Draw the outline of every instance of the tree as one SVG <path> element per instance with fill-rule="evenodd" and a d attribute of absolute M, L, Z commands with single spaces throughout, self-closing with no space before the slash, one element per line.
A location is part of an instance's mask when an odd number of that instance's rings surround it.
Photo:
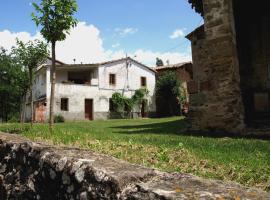
<path fill-rule="evenodd" d="M 162 60 L 163 59 L 157 58 L 156 59 L 156 66 L 164 66 L 164 64 Z"/>
<path fill-rule="evenodd" d="M 10 121 L 8 120 L 18 121 L 19 117 L 20 108 L 22 101 L 22 97 L 25 93 L 28 87 L 28 83 L 29 83 L 27 70 L 24 69 L 17 61 L 17 59 L 10 54 L 8 54 L 6 50 L 0 47 L 0 118 L 4 121 Z"/>
<path fill-rule="evenodd" d="M 21 41 L 17 40 L 17 44 L 18 46 L 17 48 L 13 48 L 13 54 L 17 57 L 19 62 L 25 67 L 28 68 L 29 78 L 29 90 L 31 105 L 31 127 L 33 124 L 34 119 L 33 104 L 33 97 L 32 90 L 33 84 L 34 70 L 38 65 L 44 63 L 47 58 L 49 54 L 47 48 L 47 44 L 41 41 L 37 40 L 33 41 L 29 41 L 28 43 L 24 43 Z"/>
<path fill-rule="evenodd" d="M 165 116 L 177 115 L 180 111 L 180 100 L 183 99 L 182 96 L 180 88 L 181 84 L 175 72 L 174 72 L 168 71 L 170 72 L 165 72 L 161 75 L 158 77 L 156 87 L 157 103 L 158 111 L 160 115 Z"/>
<path fill-rule="evenodd" d="M 51 43 L 52 58 L 51 73 L 51 84 L 50 107 L 50 118 L 49 122 L 51 132 L 53 127 L 54 119 L 54 103 L 55 91 L 56 75 L 55 62 L 56 58 L 55 51 L 56 42 L 65 40 L 67 35 L 72 27 L 76 27 L 77 21 L 73 16 L 78 8 L 76 0 L 42 0 L 40 5 L 33 3 L 37 14 L 32 13 L 32 18 L 36 23 L 37 26 L 41 25 L 41 33 L 46 40 Z"/>

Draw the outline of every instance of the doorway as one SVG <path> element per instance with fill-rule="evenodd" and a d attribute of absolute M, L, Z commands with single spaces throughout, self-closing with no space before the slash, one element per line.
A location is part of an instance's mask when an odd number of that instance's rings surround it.
<path fill-rule="evenodd" d="M 93 99 L 85 99 L 85 119 L 89 120 L 93 120 Z"/>
<path fill-rule="evenodd" d="M 38 123 L 44 123 L 45 121 L 46 104 L 46 102 L 44 101 L 40 101 L 42 102 L 38 102 L 34 104 L 34 121 Z"/>
<path fill-rule="evenodd" d="M 147 108 L 147 100 L 143 100 L 142 102 L 141 109 L 141 117 L 144 118 L 148 117 Z"/>
<path fill-rule="evenodd" d="M 269 2 L 266 0 L 261 0 L 259 4 L 254 4 L 254 2 L 249 1 L 245 1 L 245 7 L 243 7 L 243 1 L 233 1 L 236 37 L 237 53 L 239 63 L 240 83 L 241 91 L 245 112 L 245 122 L 247 126 L 252 128 L 255 127 L 270 126 L 270 69 L 269 65 L 270 61 L 270 37 L 269 39 L 270 29 L 269 25 L 270 21 L 270 18 L 268 6 Z M 250 13 L 254 13 L 251 16 Z"/>

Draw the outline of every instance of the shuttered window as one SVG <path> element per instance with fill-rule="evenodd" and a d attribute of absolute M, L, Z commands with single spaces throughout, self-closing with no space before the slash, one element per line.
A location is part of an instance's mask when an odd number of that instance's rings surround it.
<path fill-rule="evenodd" d="M 61 111 L 68 111 L 68 98 L 61 98 Z"/>

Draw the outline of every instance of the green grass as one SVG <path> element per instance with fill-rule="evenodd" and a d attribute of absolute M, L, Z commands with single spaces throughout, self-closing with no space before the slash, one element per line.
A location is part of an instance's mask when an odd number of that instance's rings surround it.
<path fill-rule="evenodd" d="M 0 125 L 0 131 L 19 133 L 35 141 L 44 141 L 48 143 L 60 145 L 75 146 L 86 148 L 99 152 L 111 155 L 130 162 L 144 165 L 166 171 L 174 171 L 191 173 L 203 177 L 235 181 L 245 185 L 258 187 L 268 191 L 270 190 L 270 141 L 265 140 L 241 138 L 217 137 L 204 136 L 200 135 L 193 136 L 185 133 L 185 122 L 182 118 L 176 117 L 171 118 L 157 119 L 117 120 L 86 122 L 80 122 L 57 124 L 55 126 L 54 133 L 50 135 L 47 124 L 36 124 L 32 129 L 27 125 L 22 126 L 18 124 L 6 124 Z"/>

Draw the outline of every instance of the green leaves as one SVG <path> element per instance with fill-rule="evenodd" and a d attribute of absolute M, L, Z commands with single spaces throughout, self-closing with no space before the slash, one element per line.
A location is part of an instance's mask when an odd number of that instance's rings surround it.
<path fill-rule="evenodd" d="M 141 104 L 146 95 L 148 95 L 149 91 L 147 89 L 143 88 L 142 89 L 136 90 L 134 95 L 130 98 L 128 98 L 121 94 L 117 92 L 112 95 L 112 100 L 117 113 L 123 113 L 125 109 L 129 114 L 133 109 L 135 105 L 137 105 Z"/>
<path fill-rule="evenodd" d="M 3 119 L 3 121 L 7 121 L 15 117 L 18 121 L 18 115 L 20 110 L 21 98 L 25 93 L 28 87 L 28 83 L 29 77 L 27 76 L 27 72 L 19 63 L 17 58 L 7 53 L 7 51 L 0 47 L 0 119 Z"/>
<path fill-rule="evenodd" d="M 158 77 L 157 83 L 156 86 L 156 92 L 158 96 L 161 96 L 166 98 L 167 95 L 167 97 L 176 96 L 176 97 L 180 96 L 180 82 L 177 77 L 176 73 L 172 72 L 165 72 L 165 73 Z"/>
<path fill-rule="evenodd" d="M 23 66 L 29 68 L 27 69 L 32 69 L 36 68 L 39 64 L 43 64 L 49 55 L 48 49 L 47 48 L 47 44 L 39 40 L 31 41 L 24 43 L 21 40 L 20 42 L 17 38 L 17 48 L 13 48 L 12 51 L 13 54 Z"/>
<path fill-rule="evenodd" d="M 158 111 L 159 116 L 169 116 L 178 115 L 181 113 L 180 110 L 180 105 L 184 102 L 180 102 L 185 98 L 182 98 L 184 94 L 181 90 L 180 85 L 181 85 L 176 73 L 171 71 L 167 72 L 165 72 L 158 77 L 156 85 L 157 108 L 157 113 Z"/>
<path fill-rule="evenodd" d="M 37 3 L 32 3 L 36 11 L 36 14 L 32 13 L 32 19 L 37 24 L 35 25 L 43 27 L 41 29 L 41 33 L 45 39 L 49 42 L 53 42 L 65 40 L 66 36 L 69 32 L 70 28 L 76 26 L 78 21 L 74 18 L 73 17 L 73 16 L 78 9 L 77 5 L 76 0 L 43 0 L 40 5 L 36 4 Z"/>

